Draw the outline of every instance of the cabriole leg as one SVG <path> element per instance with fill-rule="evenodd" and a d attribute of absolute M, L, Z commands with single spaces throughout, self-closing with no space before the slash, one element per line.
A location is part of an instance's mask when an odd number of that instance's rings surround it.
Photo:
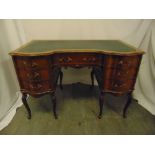
<path fill-rule="evenodd" d="M 23 93 L 22 96 L 22 101 L 28 113 L 28 119 L 31 119 L 31 111 L 29 106 L 27 102 L 27 94 Z"/>
<path fill-rule="evenodd" d="M 132 97 L 131 93 L 128 93 L 128 96 L 126 104 L 124 107 L 123 112 L 123 118 L 126 118 L 126 113 L 128 108 L 131 103 Z"/>
<path fill-rule="evenodd" d="M 104 101 L 104 92 L 101 91 L 100 93 L 99 100 L 99 105 L 100 109 L 98 117 L 100 120 L 102 116 L 103 107 Z"/>
<path fill-rule="evenodd" d="M 55 93 L 53 94 L 51 94 L 51 99 L 53 103 L 53 112 L 55 119 L 59 118 L 57 117 L 56 108 L 56 98 Z"/>

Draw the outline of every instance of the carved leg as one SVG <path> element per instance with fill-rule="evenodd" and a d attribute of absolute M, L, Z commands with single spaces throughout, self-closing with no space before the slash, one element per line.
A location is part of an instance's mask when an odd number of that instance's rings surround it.
<path fill-rule="evenodd" d="M 22 96 L 22 101 L 28 113 L 28 117 L 26 118 L 31 119 L 31 111 L 26 99 L 27 98 L 27 94 L 23 93 Z"/>
<path fill-rule="evenodd" d="M 53 103 L 53 112 L 55 119 L 59 118 L 57 117 L 56 108 L 56 98 L 55 94 L 51 94 L 51 99 Z"/>
<path fill-rule="evenodd" d="M 128 108 L 131 103 L 132 97 L 131 93 L 128 93 L 128 97 L 126 105 L 124 106 L 123 113 L 123 118 L 126 118 L 126 112 Z"/>
<path fill-rule="evenodd" d="M 92 68 L 91 75 L 91 80 L 92 84 L 91 88 L 94 88 L 94 70 Z"/>
<path fill-rule="evenodd" d="M 63 77 L 63 73 L 60 69 L 60 74 L 59 72 L 60 78 L 60 89 L 62 90 L 63 89 L 62 82 Z"/>
<path fill-rule="evenodd" d="M 101 119 L 102 115 L 103 108 L 104 98 L 104 93 L 102 91 L 100 92 L 99 101 L 100 110 L 99 113 L 98 118 Z"/>

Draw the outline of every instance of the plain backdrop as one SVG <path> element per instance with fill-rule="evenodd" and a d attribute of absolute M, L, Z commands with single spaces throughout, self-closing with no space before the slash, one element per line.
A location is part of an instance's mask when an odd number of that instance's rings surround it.
<path fill-rule="evenodd" d="M 19 87 L 13 64 L 11 58 L 8 54 L 10 51 L 14 50 L 28 41 L 35 39 L 55 39 L 53 40 L 60 39 L 94 39 L 119 39 L 124 41 L 132 45 L 145 51 L 146 52 L 143 58 L 136 83 L 134 92 L 134 96 L 139 100 L 139 104 L 141 105 L 151 113 L 155 115 L 155 101 L 154 97 L 155 93 L 155 87 L 154 83 L 155 77 L 155 70 L 154 72 L 155 64 L 155 20 L 145 20 L 139 19 L 133 20 L 129 19 L 125 20 L 111 20 L 113 19 L 107 20 L 98 19 L 92 20 L 85 20 L 87 19 L 80 20 L 76 19 L 76 20 L 71 19 L 65 20 L 36 20 L 0 20 L 0 86 L 0 129 L 1 129 L 8 125 L 12 119 L 16 112 L 16 109 L 22 105 L 21 99 L 21 95 L 19 91 Z M 86 68 L 78 70 L 70 69 L 64 70 L 64 76 L 63 83 L 70 83 L 77 82 L 90 83 L 90 71 Z M 72 81 L 68 81 L 66 76 L 72 76 Z"/>

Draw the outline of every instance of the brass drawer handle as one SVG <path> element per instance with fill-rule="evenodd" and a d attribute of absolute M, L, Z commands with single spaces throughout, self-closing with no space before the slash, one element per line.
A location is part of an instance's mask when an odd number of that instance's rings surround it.
<path fill-rule="evenodd" d="M 96 61 L 96 58 L 93 57 L 92 60 L 93 62 Z"/>
<path fill-rule="evenodd" d="M 59 62 L 63 62 L 65 60 L 63 58 L 59 58 Z"/>
<path fill-rule="evenodd" d="M 114 84 L 114 87 L 118 88 L 116 87 L 120 86 L 118 84 Z"/>
<path fill-rule="evenodd" d="M 41 89 L 43 86 L 40 84 L 35 84 L 37 85 L 30 84 L 30 88 L 33 89 Z"/>
<path fill-rule="evenodd" d="M 120 60 L 119 63 L 121 66 L 123 64 L 123 60 Z"/>
<path fill-rule="evenodd" d="M 122 84 L 114 83 L 114 85 L 113 85 L 115 88 L 122 87 L 126 85 L 126 83 L 120 83 Z"/>
<path fill-rule="evenodd" d="M 35 62 L 32 62 L 32 63 L 31 67 L 35 68 L 36 67 L 39 65 Z"/>
<path fill-rule="evenodd" d="M 72 58 L 71 57 L 68 57 L 64 58 L 59 58 L 59 62 L 62 62 L 60 63 L 65 62 L 66 63 L 67 62 L 71 62 L 72 60 Z"/>
<path fill-rule="evenodd" d="M 37 72 L 34 72 L 34 78 L 39 78 L 40 76 L 41 75 Z"/>
<path fill-rule="evenodd" d="M 27 63 L 26 60 L 25 62 L 24 60 L 23 63 L 26 67 Z"/>
<path fill-rule="evenodd" d="M 119 72 L 116 74 L 119 76 L 122 74 Z"/>
<path fill-rule="evenodd" d="M 31 75 L 28 73 L 27 72 L 27 77 L 31 80 L 39 79 L 40 78 L 40 74 L 38 72 L 34 72 L 33 75 Z"/>
<path fill-rule="evenodd" d="M 92 62 L 96 61 L 96 58 L 92 57 L 94 58 L 83 58 L 83 61 L 87 61 Z"/>
<path fill-rule="evenodd" d="M 85 57 L 81 60 L 85 61 L 88 61 L 88 58 Z"/>
<path fill-rule="evenodd" d="M 120 76 L 123 75 L 121 76 L 128 75 L 129 75 L 130 72 L 128 70 L 122 74 L 120 73 L 122 72 L 117 72 L 116 74 L 118 75 L 116 76 Z"/>
<path fill-rule="evenodd" d="M 71 62 L 72 60 L 73 59 L 69 57 L 65 60 L 68 62 Z"/>

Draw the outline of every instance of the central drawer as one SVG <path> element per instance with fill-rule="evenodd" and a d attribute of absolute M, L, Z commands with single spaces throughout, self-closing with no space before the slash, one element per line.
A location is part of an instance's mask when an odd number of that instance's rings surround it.
<path fill-rule="evenodd" d="M 54 57 L 54 64 L 57 65 L 66 65 L 64 66 L 71 65 L 97 65 L 101 64 L 101 56 L 97 54 L 91 53 L 82 53 L 78 52 L 80 53 L 66 53 L 56 54 Z"/>

